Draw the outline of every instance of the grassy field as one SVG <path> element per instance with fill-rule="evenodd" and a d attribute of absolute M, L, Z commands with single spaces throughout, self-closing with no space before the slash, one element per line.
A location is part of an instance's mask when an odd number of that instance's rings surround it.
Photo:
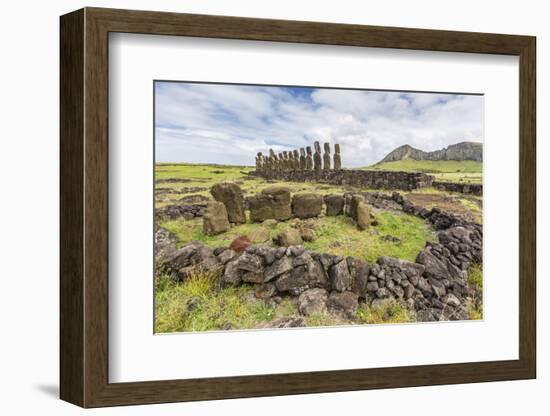
<path fill-rule="evenodd" d="M 482 183 L 482 162 L 470 161 L 428 161 L 430 160 L 418 161 L 410 158 L 406 158 L 398 161 L 380 163 L 363 168 L 367 170 L 379 170 L 400 171 L 419 172 L 431 174 L 435 176 L 437 180 L 442 181 L 472 183 Z"/>
<path fill-rule="evenodd" d="M 193 240 L 199 240 L 209 247 L 226 247 L 236 238 L 243 235 L 254 236 L 260 229 L 264 229 L 264 241 L 253 242 L 271 245 L 273 237 L 287 227 L 302 227 L 306 223 L 316 234 L 316 239 L 303 245 L 310 250 L 360 258 L 373 262 L 380 256 L 386 255 L 413 261 L 427 241 L 433 241 L 436 237 L 429 225 L 417 217 L 395 211 L 379 211 L 373 208 L 372 212 L 378 224 L 360 232 L 347 216 L 325 217 L 303 221 L 294 219 L 270 225 L 248 223 L 232 227 L 227 233 L 209 237 L 202 232 L 202 219 L 186 220 L 182 219 L 163 221 L 158 224 L 177 235 L 179 246 Z M 172 332 L 261 328 L 278 318 L 299 316 L 295 298 L 284 298 L 280 304 L 268 304 L 253 297 L 252 286 L 221 288 L 217 286 L 215 276 L 198 273 L 192 278 L 178 284 L 165 275 L 157 276 L 155 296 L 155 332 Z M 158 164 L 155 170 L 155 207 L 160 208 L 168 205 L 189 203 L 189 198 L 211 199 L 210 188 L 215 183 L 229 180 L 238 183 L 245 195 L 252 195 L 273 184 L 260 178 L 248 176 L 253 167 L 235 166 L 178 164 Z M 415 318 L 401 303 L 391 302 L 375 309 L 365 305 L 360 306 L 355 316 L 345 320 L 326 313 L 305 317 L 307 326 L 412 322 Z M 415 203 L 430 208 L 436 206 L 481 222 L 481 198 L 448 193 L 432 188 L 405 194 Z M 463 180 L 481 177 L 480 166 L 467 164 L 460 173 L 456 165 L 427 164 L 413 165 L 390 166 L 395 170 L 439 169 L 438 175 L 457 175 Z M 289 188 L 292 193 L 311 191 L 321 194 L 341 193 L 355 189 L 334 185 L 308 183 L 276 182 Z M 473 319 L 480 319 L 482 312 L 481 303 L 474 303 L 469 310 Z M 472 271 L 472 284 L 481 285 L 481 269 Z"/>
<path fill-rule="evenodd" d="M 177 203 L 182 197 L 197 196 L 210 196 L 209 190 L 212 185 L 221 181 L 233 181 L 238 183 L 245 195 L 254 194 L 274 184 L 259 178 L 246 175 L 254 169 L 250 167 L 213 165 L 170 164 L 158 164 L 155 169 L 156 191 L 155 206 L 158 208 Z M 292 193 L 314 191 L 320 194 L 343 193 L 345 189 L 341 186 L 324 184 L 288 182 L 278 182 L 276 183 L 288 187 Z M 169 182 L 165 180 L 173 180 Z"/>
<path fill-rule="evenodd" d="M 311 250 L 345 256 L 352 256 L 373 262 L 380 256 L 392 256 L 411 261 L 415 260 L 416 256 L 426 243 L 435 239 L 435 234 L 425 222 L 419 218 L 403 213 L 380 212 L 375 214 L 378 224 L 367 231 L 359 231 L 347 216 L 325 217 L 308 221 L 309 226 L 313 228 L 317 237 L 313 242 L 304 242 L 304 247 Z M 202 223 L 201 219 L 186 220 L 180 219 L 161 222 L 161 226 L 176 234 L 181 243 L 198 240 L 211 247 L 226 247 L 236 238 L 243 235 L 251 236 L 253 232 L 259 228 L 268 228 L 260 224 L 249 223 L 236 226 L 227 232 L 216 236 L 206 236 L 202 230 Z M 272 245 L 271 239 L 285 228 L 299 225 L 300 221 L 296 220 L 292 220 L 285 222 L 280 222 L 274 227 L 269 229 L 269 239 L 265 243 Z M 391 241 L 387 236 L 398 238 L 399 242 Z"/>
<path fill-rule="evenodd" d="M 263 301 L 254 298 L 252 286 L 244 285 L 238 287 L 218 288 L 215 279 L 212 275 L 199 273 L 183 283 L 176 283 L 167 276 L 161 276 L 156 280 L 155 301 L 155 332 L 159 333 L 238 329 L 251 329 L 264 327 L 276 318 L 295 317 L 300 316 L 295 297 L 285 298 L 278 304 L 267 304 Z M 385 305 L 374 307 L 361 305 L 354 316 L 349 318 L 338 317 L 327 313 L 318 313 L 303 318 L 307 327 L 359 324 L 402 323 L 414 321 L 414 316 L 401 304 L 392 300 Z"/>

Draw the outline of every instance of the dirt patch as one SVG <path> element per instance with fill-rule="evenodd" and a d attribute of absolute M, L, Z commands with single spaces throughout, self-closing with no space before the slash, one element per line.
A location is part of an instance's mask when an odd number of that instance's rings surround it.
<path fill-rule="evenodd" d="M 460 216 L 469 221 L 472 221 L 480 223 L 482 219 L 481 208 L 481 200 L 464 196 L 459 197 L 452 195 L 429 194 L 419 193 L 411 193 L 406 196 L 413 204 L 429 209 L 436 207 L 452 214 Z M 471 207 L 469 207 L 461 201 L 461 199 L 470 202 Z M 479 210 L 475 209 L 476 206 Z"/>

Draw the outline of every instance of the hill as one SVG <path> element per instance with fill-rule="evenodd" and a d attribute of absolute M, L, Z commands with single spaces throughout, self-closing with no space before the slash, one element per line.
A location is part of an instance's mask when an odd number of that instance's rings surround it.
<path fill-rule="evenodd" d="M 483 150 L 482 143 L 474 142 L 460 142 L 439 150 L 428 152 L 415 148 L 409 145 L 404 145 L 395 149 L 383 158 L 379 163 L 400 161 L 406 159 L 412 159 L 418 161 L 473 161 L 482 162 L 483 158 Z"/>

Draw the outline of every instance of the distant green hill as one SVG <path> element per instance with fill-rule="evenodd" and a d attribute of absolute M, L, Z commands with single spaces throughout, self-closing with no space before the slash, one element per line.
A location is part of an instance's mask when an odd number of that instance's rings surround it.
<path fill-rule="evenodd" d="M 444 181 L 476 183 L 481 183 L 482 179 L 482 162 L 471 160 L 455 161 L 457 160 L 415 160 L 411 158 L 405 158 L 400 160 L 387 162 L 382 162 L 363 168 L 365 170 L 383 170 L 396 171 L 419 172 L 431 174 L 435 176 L 437 180 Z"/>

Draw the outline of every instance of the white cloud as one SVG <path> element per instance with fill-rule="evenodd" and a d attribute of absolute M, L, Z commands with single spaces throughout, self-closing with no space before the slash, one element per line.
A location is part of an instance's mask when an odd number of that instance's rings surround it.
<path fill-rule="evenodd" d="M 344 167 L 365 166 L 378 161 L 396 147 L 406 143 L 429 152 L 463 140 L 483 141 L 483 96 L 423 93 L 409 93 L 328 89 L 300 89 L 296 88 L 162 82 L 156 84 L 156 156 L 158 162 L 178 162 L 240 164 L 254 165 L 254 155 L 260 151 L 266 153 L 270 147 L 278 151 L 313 145 L 314 140 L 341 144 Z"/>

